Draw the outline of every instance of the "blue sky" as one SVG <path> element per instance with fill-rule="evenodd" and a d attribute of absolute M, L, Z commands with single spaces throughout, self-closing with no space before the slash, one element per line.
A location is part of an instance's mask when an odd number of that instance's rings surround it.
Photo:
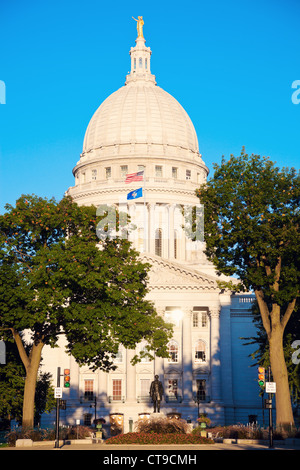
<path fill-rule="evenodd" d="M 60 200 L 68 187 L 73 185 L 72 169 L 79 160 L 86 128 L 94 112 L 107 96 L 124 85 L 125 77 L 130 68 L 129 49 L 136 44 L 136 24 L 132 17 L 143 16 L 146 45 L 152 49 L 151 70 L 156 76 L 157 84 L 175 97 L 190 115 L 198 136 L 200 153 L 211 172 L 213 163 L 219 163 L 222 156 L 239 155 L 243 145 L 247 152 L 268 156 L 280 166 L 300 168 L 300 104 L 292 103 L 292 83 L 300 78 L 299 48 L 300 40 L 300 0 L 205 1 L 199 0 L 142 2 L 138 1 L 116 1 L 108 3 L 100 0 L 42 0 L 0 0 L 0 79 L 5 85 L 5 104 L 0 104 L 0 209 L 2 214 L 5 202 L 14 204 L 19 195 L 28 193 Z"/>

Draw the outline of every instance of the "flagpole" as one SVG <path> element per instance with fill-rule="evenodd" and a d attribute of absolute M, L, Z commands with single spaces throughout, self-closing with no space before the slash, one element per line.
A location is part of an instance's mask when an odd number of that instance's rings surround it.
<path fill-rule="evenodd" d="M 144 201 L 144 252 L 146 252 L 146 243 L 148 231 L 147 221 L 146 204 L 146 168 L 144 165 L 144 170 L 143 179 L 144 179 L 143 183 Z"/>

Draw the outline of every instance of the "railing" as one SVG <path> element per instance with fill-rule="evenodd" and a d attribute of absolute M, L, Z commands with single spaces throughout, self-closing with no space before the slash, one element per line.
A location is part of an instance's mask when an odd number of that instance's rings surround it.
<path fill-rule="evenodd" d="M 171 395 L 166 395 L 165 398 L 166 403 L 173 403 L 171 402 L 176 403 L 174 402 L 178 403 L 181 403 L 182 401 L 182 396 L 178 395 L 177 396 Z"/>
<path fill-rule="evenodd" d="M 125 403 L 125 397 L 123 396 L 108 396 L 108 401 L 109 403 L 116 402 L 120 402 Z"/>
<path fill-rule="evenodd" d="M 87 395 L 85 396 L 81 396 L 80 399 L 80 403 L 84 403 L 86 402 L 90 403 L 91 402 L 95 402 L 96 398 L 96 396 L 94 395 Z"/>
<path fill-rule="evenodd" d="M 210 396 L 204 394 L 198 395 L 200 394 L 194 394 L 193 397 L 194 402 L 197 403 L 209 403 L 211 400 Z"/>
<path fill-rule="evenodd" d="M 147 403 L 151 401 L 151 397 L 148 395 L 144 396 L 137 396 L 137 403 Z"/>

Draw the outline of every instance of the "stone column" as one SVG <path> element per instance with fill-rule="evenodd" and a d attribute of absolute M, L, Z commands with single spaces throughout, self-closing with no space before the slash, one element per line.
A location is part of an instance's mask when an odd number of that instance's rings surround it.
<path fill-rule="evenodd" d="M 220 402 L 222 398 L 221 393 L 221 370 L 220 337 L 220 306 L 213 306 L 209 308 L 210 314 L 210 342 L 211 346 L 210 349 L 211 377 L 211 400 L 215 402 Z"/>
<path fill-rule="evenodd" d="M 182 365 L 183 375 L 182 373 L 183 381 L 182 388 L 183 396 L 183 401 L 188 402 L 192 400 L 193 382 L 193 369 L 192 352 L 191 329 L 191 310 L 187 309 L 184 309 L 184 314 L 182 322 Z"/>
<path fill-rule="evenodd" d="M 127 349 L 126 354 L 126 402 L 136 402 L 136 367 L 130 362 L 136 352 L 132 349 Z"/>
<path fill-rule="evenodd" d="M 136 210 L 136 206 L 134 202 L 130 202 L 132 203 L 128 204 L 128 214 L 130 218 L 130 224 L 134 224 L 135 222 Z M 129 241 L 133 243 L 134 248 L 136 248 L 138 236 L 137 229 L 132 231 L 129 230 L 129 235 L 128 237 Z"/>
<path fill-rule="evenodd" d="M 175 255 L 174 252 L 174 204 L 169 204 L 171 205 L 168 205 L 168 249 L 168 255 L 169 259 L 173 259 Z"/>
<path fill-rule="evenodd" d="M 148 204 L 148 209 L 149 217 L 148 215 L 149 225 L 148 234 L 149 238 L 148 243 L 148 249 L 150 253 L 155 254 L 155 205 L 153 204 Z"/>

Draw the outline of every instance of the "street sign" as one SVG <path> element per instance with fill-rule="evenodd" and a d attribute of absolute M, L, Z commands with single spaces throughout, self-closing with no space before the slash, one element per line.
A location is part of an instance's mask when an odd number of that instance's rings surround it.
<path fill-rule="evenodd" d="M 276 393 L 276 382 L 266 382 L 266 390 L 265 388 L 266 393 Z"/>
<path fill-rule="evenodd" d="M 55 387 L 54 392 L 54 398 L 59 399 L 57 398 L 62 398 L 62 388 L 60 387 Z"/>

